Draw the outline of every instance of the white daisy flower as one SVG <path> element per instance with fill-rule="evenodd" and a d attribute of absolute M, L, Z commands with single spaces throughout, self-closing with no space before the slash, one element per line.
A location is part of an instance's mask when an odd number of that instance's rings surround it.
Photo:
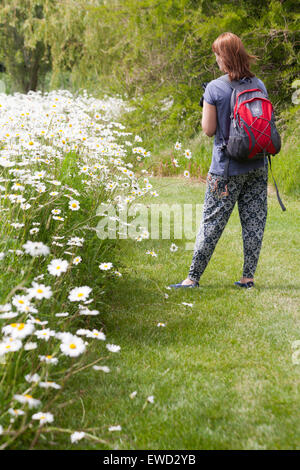
<path fill-rule="evenodd" d="M 53 355 L 39 355 L 39 359 L 40 359 L 42 363 L 43 362 L 50 364 L 56 365 L 58 363 L 58 359 L 57 358 L 52 356 Z"/>
<path fill-rule="evenodd" d="M 33 298 L 39 299 L 39 300 L 44 298 L 49 299 L 52 295 L 51 287 L 50 286 L 46 286 L 43 284 L 39 284 L 35 282 L 31 282 L 33 287 L 27 289 L 28 295 L 30 299 Z"/>
<path fill-rule="evenodd" d="M 109 373 L 110 372 L 110 368 L 107 366 L 102 366 L 94 365 L 93 368 L 95 370 L 100 370 L 106 373 Z"/>
<path fill-rule="evenodd" d="M 191 151 L 188 149 L 186 149 L 185 152 L 185 157 L 189 159 L 192 157 Z"/>
<path fill-rule="evenodd" d="M 13 323 L 11 324 L 3 327 L 2 330 L 3 334 L 7 336 L 8 335 L 12 337 L 14 339 L 20 339 L 24 338 L 29 335 L 31 335 L 34 330 L 34 326 L 32 324 L 26 323 Z"/>
<path fill-rule="evenodd" d="M 90 287 L 86 286 L 81 286 L 83 287 L 77 287 L 72 289 L 69 294 L 68 298 L 71 302 L 78 301 L 82 301 L 86 300 L 92 290 Z"/>
<path fill-rule="evenodd" d="M 31 408 L 38 407 L 41 403 L 41 401 L 37 399 L 34 399 L 31 395 L 27 394 L 22 395 L 20 394 L 15 394 L 13 397 L 15 400 L 23 404 L 28 404 L 29 408 Z"/>
<path fill-rule="evenodd" d="M 154 257 L 157 257 L 157 255 L 154 251 L 148 250 L 147 249 L 146 254 L 149 254 Z"/>
<path fill-rule="evenodd" d="M 18 339 L 9 338 L 5 338 L 4 340 L 0 342 L 0 356 L 10 352 L 14 352 L 18 350 L 22 347 L 22 342 Z"/>
<path fill-rule="evenodd" d="M 106 344 L 106 348 L 111 352 L 119 352 L 121 348 L 120 346 L 112 344 Z"/>
<path fill-rule="evenodd" d="M 82 260 L 83 259 L 79 256 L 75 257 L 73 260 L 73 264 L 78 265 Z"/>
<path fill-rule="evenodd" d="M 46 341 L 48 341 L 50 337 L 54 337 L 56 334 L 56 332 L 47 328 L 46 329 L 38 330 L 36 330 L 34 334 L 39 338 L 37 339 L 42 339 Z"/>
<path fill-rule="evenodd" d="M 12 312 L 6 312 L 2 314 L 0 314 L 0 319 L 10 319 L 15 317 L 19 315 L 19 312 L 14 312 L 10 311 Z"/>
<path fill-rule="evenodd" d="M 140 233 L 142 234 L 140 234 L 143 239 L 148 239 L 150 235 L 149 231 L 145 230 L 142 232 Z"/>
<path fill-rule="evenodd" d="M 177 251 L 178 250 L 178 246 L 174 243 L 172 243 L 170 247 L 170 251 L 173 252 Z"/>
<path fill-rule="evenodd" d="M 47 267 L 48 271 L 51 275 L 59 277 L 62 273 L 66 272 L 69 264 L 68 261 L 60 259 L 53 259 Z"/>
<path fill-rule="evenodd" d="M 56 334 L 56 338 L 60 339 L 62 341 L 66 341 L 73 340 L 71 339 L 75 336 L 72 333 L 68 332 L 59 332 L 57 333 Z"/>
<path fill-rule="evenodd" d="M 66 317 L 70 314 L 67 312 L 63 312 L 55 314 L 56 317 Z"/>
<path fill-rule="evenodd" d="M 33 350 L 37 348 L 37 343 L 33 342 L 29 342 L 25 344 L 24 349 L 25 350 L 30 351 L 28 350 Z"/>
<path fill-rule="evenodd" d="M 148 396 L 147 399 L 148 402 L 153 403 L 154 403 L 154 396 L 152 395 L 153 396 Z"/>
<path fill-rule="evenodd" d="M 76 211 L 80 209 L 80 205 L 78 200 L 73 199 L 69 201 L 69 208 L 74 211 Z"/>
<path fill-rule="evenodd" d="M 26 253 L 31 255 L 32 256 L 46 256 L 50 253 L 50 249 L 45 244 L 41 242 L 36 242 L 28 241 L 23 245 L 22 246 Z"/>
<path fill-rule="evenodd" d="M 60 389 L 61 387 L 60 385 L 52 381 L 41 381 L 43 382 L 39 382 L 39 386 L 43 388 L 47 388 Z"/>
<path fill-rule="evenodd" d="M 184 177 L 189 178 L 190 176 L 190 174 L 188 170 L 187 170 L 185 171 L 184 172 Z"/>
<path fill-rule="evenodd" d="M 29 316 L 28 323 L 37 324 L 41 326 L 43 326 L 49 323 L 47 322 L 49 321 L 45 320 L 43 321 L 37 318 L 35 318 L 31 315 L 29 313 Z"/>
<path fill-rule="evenodd" d="M 16 409 L 10 408 L 8 409 L 8 413 L 14 417 L 17 417 L 25 414 L 26 413 L 22 410 L 20 409 Z"/>
<path fill-rule="evenodd" d="M 180 150 L 182 146 L 182 144 L 181 143 L 177 141 L 174 146 L 174 147 L 176 150 Z"/>
<path fill-rule="evenodd" d="M 70 439 L 72 443 L 76 443 L 77 442 L 85 437 L 85 432 L 73 432 L 75 433 L 71 434 Z"/>
<path fill-rule="evenodd" d="M 84 166 L 80 168 L 80 170 L 79 174 L 82 173 L 88 173 L 89 169 L 89 167 L 88 166 Z"/>
<path fill-rule="evenodd" d="M 43 274 L 36 276 L 34 279 L 34 281 L 36 281 L 44 278 L 44 274 Z"/>
<path fill-rule="evenodd" d="M 112 268 L 113 264 L 111 262 L 107 262 L 107 263 L 104 262 L 100 264 L 99 267 L 102 270 L 108 270 Z"/>
<path fill-rule="evenodd" d="M 100 312 L 99 311 L 95 309 L 96 310 L 91 310 L 84 306 L 79 305 L 80 309 L 79 314 L 82 315 L 91 316 L 95 316 L 99 315 Z"/>
<path fill-rule="evenodd" d="M 28 374 L 25 376 L 25 380 L 30 383 L 32 383 L 30 382 L 36 383 L 40 381 L 40 377 L 39 374 L 35 373 L 36 374 Z"/>
<path fill-rule="evenodd" d="M 0 305 L 0 312 L 6 312 L 11 310 L 11 304 L 9 303 L 4 304 Z"/>
<path fill-rule="evenodd" d="M 95 338 L 101 340 L 105 340 L 106 338 L 105 334 L 102 332 L 95 329 L 92 330 L 94 331 L 87 331 L 89 332 L 85 335 L 89 338 Z"/>
<path fill-rule="evenodd" d="M 19 312 L 26 312 L 30 311 L 31 304 L 28 295 L 15 295 L 12 299 L 12 304 L 16 307 Z"/>
<path fill-rule="evenodd" d="M 86 335 L 91 332 L 89 331 L 91 330 L 85 329 L 79 329 L 76 331 L 76 335 Z"/>
<path fill-rule="evenodd" d="M 39 228 L 35 228 L 37 227 L 30 229 L 29 232 L 31 235 L 35 234 L 39 232 Z"/>
<path fill-rule="evenodd" d="M 40 412 L 32 415 L 32 419 L 34 420 L 38 420 L 40 421 L 40 425 L 44 425 L 44 424 L 53 422 L 54 420 L 54 419 L 53 415 L 49 412 L 44 412 L 46 413 Z"/>
<path fill-rule="evenodd" d="M 67 245 L 72 246 L 81 246 L 79 247 L 83 246 L 84 238 L 75 237 L 71 237 L 69 241 L 68 240 Z"/>
<path fill-rule="evenodd" d="M 24 224 L 21 224 L 17 222 L 12 222 L 10 225 L 15 228 L 20 228 L 24 227 Z"/>
<path fill-rule="evenodd" d="M 122 429 L 120 425 L 115 425 L 117 426 L 111 426 L 107 429 L 111 432 L 118 431 L 122 431 L 120 430 Z"/>
<path fill-rule="evenodd" d="M 86 347 L 82 339 L 78 337 L 74 336 L 71 338 L 66 339 L 61 343 L 60 348 L 63 354 L 67 355 L 65 356 L 75 357 L 79 356 L 81 354 L 85 351 Z"/>
<path fill-rule="evenodd" d="M 132 400 L 137 394 L 137 391 L 132 392 L 130 395 L 129 395 Z"/>
<path fill-rule="evenodd" d="M 156 325 L 159 327 L 164 327 L 167 325 L 164 323 L 160 322 Z"/>

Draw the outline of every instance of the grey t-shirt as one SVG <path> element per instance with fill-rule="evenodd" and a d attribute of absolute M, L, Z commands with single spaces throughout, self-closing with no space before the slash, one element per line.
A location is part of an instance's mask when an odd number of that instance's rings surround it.
<path fill-rule="evenodd" d="M 217 127 L 214 142 L 211 166 L 210 167 L 209 171 L 218 175 L 223 175 L 227 158 L 221 148 L 223 141 L 222 135 L 227 140 L 229 135 L 230 115 L 230 102 L 232 90 L 228 84 L 218 78 L 209 82 L 205 89 L 204 96 L 205 101 L 210 104 L 216 106 L 217 112 Z M 250 170 L 264 166 L 267 162 L 267 156 L 265 159 L 250 161 L 245 163 L 241 163 L 234 160 L 230 159 L 228 171 L 228 176 L 248 173 Z M 255 76 L 261 90 L 268 96 L 266 88 L 263 82 Z"/>

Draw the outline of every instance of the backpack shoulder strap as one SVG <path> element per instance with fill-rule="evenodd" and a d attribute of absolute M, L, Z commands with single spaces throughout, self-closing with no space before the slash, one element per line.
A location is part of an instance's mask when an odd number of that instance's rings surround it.
<path fill-rule="evenodd" d="M 238 81 L 230 81 L 228 74 L 219 77 L 219 81 L 220 80 L 228 85 L 229 85 L 232 90 L 239 89 L 240 85 Z"/>
<path fill-rule="evenodd" d="M 253 85 L 258 86 L 256 77 L 246 77 L 239 80 L 236 80 L 230 81 L 228 74 L 227 74 L 220 77 L 219 76 L 219 80 L 223 81 L 223 82 L 228 84 L 232 90 L 243 90 L 249 88 L 250 84 L 252 87 Z"/>
<path fill-rule="evenodd" d="M 225 75 L 224 75 L 218 78 L 220 80 L 223 82 L 224 82 L 229 85 L 233 90 L 235 88 L 232 85 L 230 80 L 229 79 L 228 74 L 227 74 Z"/>

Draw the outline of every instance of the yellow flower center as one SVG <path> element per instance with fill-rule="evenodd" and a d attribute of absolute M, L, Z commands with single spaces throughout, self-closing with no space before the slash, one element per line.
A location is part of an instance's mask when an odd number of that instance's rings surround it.
<path fill-rule="evenodd" d="M 32 399 L 33 397 L 31 395 L 26 394 L 23 396 L 29 399 Z"/>
<path fill-rule="evenodd" d="M 39 293 L 43 293 L 43 290 L 41 289 L 37 289 L 38 294 Z"/>
<path fill-rule="evenodd" d="M 72 343 L 69 345 L 70 349 L 76 349 L 76 345 L 73 343 Z"/>

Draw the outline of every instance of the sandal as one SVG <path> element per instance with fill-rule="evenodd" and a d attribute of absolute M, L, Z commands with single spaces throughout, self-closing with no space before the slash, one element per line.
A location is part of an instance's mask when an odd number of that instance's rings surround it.
<path fill-rule="evenodd" d="M 240 287 L 246 288 L 250 288 L 254 287 L 254 283 L 253 281 L 249 281 L 245 283 L 240 283 L 242 282 L 238 281 L 234 283 L 236 285 Z"/>
<path fill-rule="evenodd" d="M 173 284 L 172 284 L 167 287 L 178 288 L 192 288 L 199 287 L 199 282 L 197 281 L 193 281 L 193 284 L 185 285 L 182 284 L 183 281 L 179 282 L 181 283 Z"/>

